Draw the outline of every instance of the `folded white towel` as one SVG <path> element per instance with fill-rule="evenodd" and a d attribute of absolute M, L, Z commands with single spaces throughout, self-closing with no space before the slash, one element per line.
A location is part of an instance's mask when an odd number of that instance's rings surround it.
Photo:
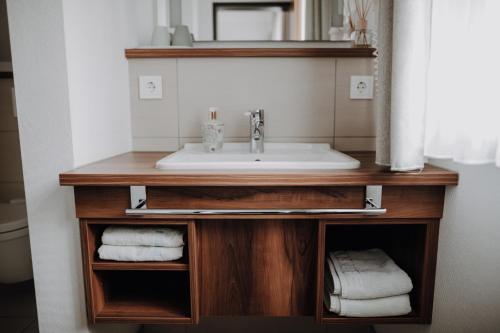
<path fill-rule="evenodd" d="M 336 271 L 335 270 L 333 262 L 329 256 L 326 260 L 327 263 L 325 271 L 325 283 L 327 287 L 328 285 L 329 290 L 333 291 L 332 295 L 339 295 L 341 291 L 341 287 L 340 280 Z"/>
<path fill-rule="evenodd" d="M 183 238 L 183 232 L 177 229 L 162 227 L 137 227 L 115 226 L 110 226 L 105 229 L 102 236 L 102 243 L 106 245 L 147 246 L 170 247 L 179 247 L 184 245 Z"/>
<path fill-rule="evenodd" d="M 180 259 L 183 255 L 183 246 L 177 247 L 163 247 L 141 246 L 124 246 L 102 245 L 98 248 L 99 258 L 104 260 L 125 261 L 170 261 Z"/>
<path fill-rule="evenodd" d="M 411 307 L 409 297 L 407 294 L 382 298 L 378 298 L 363 300 L 357 300 L 345 299 L 335 295 L 330 295 L 325 290 L 325 304 L 329 311 L 333 312 L 341 316 L 356 317 L 371 317 L 394 316 L 398 316 L 405 315 L 411 312 Z"/>
<path fill-rule="evenodd" d="M 372 249 L 364 251 L 339 251 L 329 254 L 334 266 L 334 270 L 338 275 L 340 283 L 340 297 L 347 299 L 366 299 L 379 298 L 407 294 L 412 290 L 413 286 L 410 278 L 402 269 L 398 267 L 390 257 L 383 251 L 379 249 Z"/>

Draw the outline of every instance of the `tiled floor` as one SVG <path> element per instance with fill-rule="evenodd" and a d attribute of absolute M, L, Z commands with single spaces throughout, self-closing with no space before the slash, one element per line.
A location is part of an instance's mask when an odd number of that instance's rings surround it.
<path fill-rule="evenodd" d="M 38 326 L 36 320 L 36 308 L 33 280 L 21 283 L 8 285 L 4 284 L 0 284 L 0 333 L 38 333 Z"/>

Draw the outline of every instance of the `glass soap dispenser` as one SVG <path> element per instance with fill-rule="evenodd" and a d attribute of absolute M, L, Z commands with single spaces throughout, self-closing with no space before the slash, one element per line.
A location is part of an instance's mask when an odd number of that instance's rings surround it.
<path fill-rule="evenodd" d="M 218 107 L 209 107 L 209 120 L 205 122 L 202 126 L 202 140 L 205 151 L 210 152 L 214 152 L 222 150 L 224 139 L 224 124 L 217 120 Z"/>

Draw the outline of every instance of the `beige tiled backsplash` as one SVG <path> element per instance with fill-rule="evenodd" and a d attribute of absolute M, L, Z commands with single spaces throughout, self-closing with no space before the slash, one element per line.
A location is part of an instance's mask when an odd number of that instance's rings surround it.
<path fill-rule="evenodd" d="M 180 59 L 178 63 L 179 79 L 180 137 L 200 137 L 200 123 L 207 118 L 207 108 L 212 105 L 220 107 L 222 119 L 226 123 L 225 134 L 229 137 L 243 137 L 248 135 L 248 119 L 243 113 L 253 108 L 263 108 L 265 112 L 265 134 L 270 137 L 300 137 L 333 136 L 335 60 L 326 58 L 310 59 L 279 59 L 239 58 L 229 59 L 218 58 L 209 60 L 209 65 L 205 59 Z"/>
<path fill-rule="evenodd" d="M 263 108 L 265 112 L 265 133 L 267 142 L 322 142 L 329 143 L 342 150 L 374 150 L 375 132 L 371 100 L 353 100 L 349 99 L 350 75 L 371 75 L 373 71 L 373 59 L 297 58 L 235 58 L 183 59 L 134 59 L 129 61 L 131 94 L 133 149 L 139 151 L 164 151 L 177 150 L 186 143 L 201 141 L 200 125 L 208 116 L 208 107 L 219 106 L 219 117 L 225 124 L 226 142 L 247 141 L 249 124 L 244 112 L 256 108 Z M 163 100 L 139 100 L 138 78 L 142 75 L 161 75 L 163 79 Z"/>
<path fill-rule="evenodd" d="M 373 72 L 373 61 L 362 60 L 358 59 L 346 58 L 337 60 L 336 92 L 335 103 L 335 136 L 344 138 L 349 137 L 375 137 L 375 131 L 373 105 L 373 100 L 352 100 L 349 98 L 350 92 L 350 76 L 355 75 L 371 75 Z"/>
<path fill-rule="evenodd" d="M 371 137 L 334 137 L 334 146 L 337 150 L 344 151 L 375 151 L 375 138 Z"/>
<path fill-rule="evenodd" d="M 177 63 L 176 59 L 152 59 L 148 60 L 129 60 L 129 70 L 131 93 L 132 135 L 134 138 L 139 137 L 156 138 L 163 137 L 178 137 L 178 98 Z M 162 75 L 163 99 L 159 100 L 143 100 L 139 99 L 139 92 L 138 77 L 142 75 Z"/>

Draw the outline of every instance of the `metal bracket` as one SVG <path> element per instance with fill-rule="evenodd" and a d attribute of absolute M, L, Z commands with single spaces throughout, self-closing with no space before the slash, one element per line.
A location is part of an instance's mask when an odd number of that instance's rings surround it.
<path fill-rule="evenodd" d="M 135 209 L 147 209 L 147 203 L 146 205 L 147 200 L 146 187 L 144 186 L 130 186 L 130 198 L 131 206 Z"/>
<path fill-rule="evenodd" d="M 367 187 L 366 185 L 365 198 L 366 208 L 378 208 L 382 207 L 382 186 L 380 185 L 368 185 Z"/>

